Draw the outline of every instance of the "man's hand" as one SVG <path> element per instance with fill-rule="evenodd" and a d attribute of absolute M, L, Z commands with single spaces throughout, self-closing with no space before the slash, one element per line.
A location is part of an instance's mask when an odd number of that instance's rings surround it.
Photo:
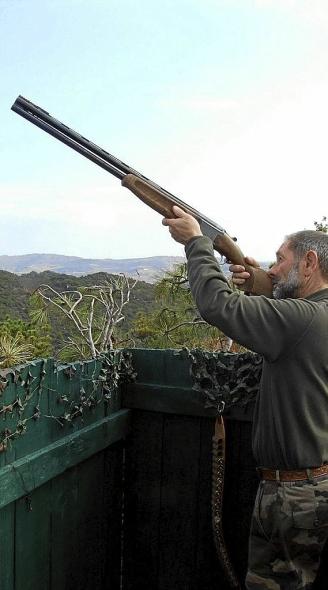
<path fill-rule="evenodd" d="M 185 245 L 192 237 L 201 236 L 203 235 L 198 222 L 194 217 L 187 213 L 177 206 L 173 206 L 173 212 L 177 217 L 172 219 L 164 218 L 162 222 L 164 226 L 168 226 L 170 233 L 174 240 Z"/>
<path fill-rule="evenodd" d="M 229 269 L 232 274 L 232 281 L 235 286 L 238 287 L 242 286 L 249 277 L 250 277 L 250 273 L 246 271 L 244 266 L 232 264 Z M 259 263 L 254 259 L 250 257 L 245 257 L 245 262 L 251 266 L 258 268 L 260 267 Z"/>

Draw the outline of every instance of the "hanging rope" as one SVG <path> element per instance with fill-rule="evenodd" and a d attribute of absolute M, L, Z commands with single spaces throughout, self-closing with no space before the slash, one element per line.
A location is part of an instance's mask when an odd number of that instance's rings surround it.
<path fill-rule="evenodd" d="M 240 589 L 240 585 L 229 556 L 224 538 L 222 518 L 223 510 L 224 474 L 225 470 L 225 430 L 223 418 L 219 415 L 215 423 L 214 435 L 212 439 L 212 522 L 214 541 L 218 557 L 227 580 L 232 588 L 236 589 Z"/>

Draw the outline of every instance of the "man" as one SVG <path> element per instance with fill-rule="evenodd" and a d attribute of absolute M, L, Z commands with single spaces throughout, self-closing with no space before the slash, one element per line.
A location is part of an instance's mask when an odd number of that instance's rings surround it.
<path fill-rule="evenodd" d="M 185 246 L 191 292 L 202 317 L 247 348 L 263 355 L 263 368 L 260 389 L 255 408 L 253 427 L 253 451 L 261 479 L 254 507 L 249 546 L 249 565 L 245 584 L 249 590 L 265 590 L 308 589 L 312 587 L 320 562 L 320 555 L 328 534 L 328 237 L 324 232 L 304 231 L 288 236 L 277 252 L 277 261 L 268 272 L 273 284 L 273 299 L 263 296 L 249 296 L 231 289 L 214 256 L 211 240 L 202 235 L 198 222 L 178 207 L 174 207 L 175 219 L 164 219 L 163 224 L 169 226 L 172 237 Z M 241 285 L 249 275 L 242 266 L 232 266 L 234 284 Z"/>

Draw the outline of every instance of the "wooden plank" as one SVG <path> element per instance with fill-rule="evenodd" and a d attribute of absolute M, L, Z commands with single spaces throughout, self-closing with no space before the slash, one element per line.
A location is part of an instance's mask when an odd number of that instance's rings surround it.
<path fill-rule="evenodd" d="M 17 413 L 4 410 L 15 403 L 17 397 L 16 392 L 16 386 L 13 380 L 13 375 L 7 375 L 8 383 L 5 389 L 1 394 L 0 399 L 1 403 L 0 406 L 2 411 L 1 416 L 1 441 L 5 436 L 5 431 L 9 431 L 13 432 L 16 430 L 17 418 Z M 8 440 L 5 447 L 0 454 L 0 469 L 5 465 L 15 460 L 16 456 L 16 451 L 14 442 L 12 440 Z"/>
<path fill-rule="evenodd" d="M 213 407 L 209 408 L 205 406 L 205 398 L 202 393 L 189 387 L 175 386 L 170 386 L 162 384 L 158 385 L 150 383 L 132 383 L 127 385 L 122 394 L 122 406 L 131 409 L 137 409 L 189 416 L 210 417 L 216 417 L 217 413 L 217 409 Z M 251 422 L 253 414 L 253 406 L 248 406 L 231 408 L 224 413 L 225 419 Z"/>
<path fill-rule="evenodd" d="M 217 413 L 215 408 L 205 408 L 204 401 L 202 394 L 188 387 L 178 387 L 140 383 L 133 383 L 128 385 L 122 396 L 122 406 L 131 409 L 138 409 L 188 416 L 197 416 L 214 417 Z"/>
<path fill-rule="evenodd" d="M 52 481 L 51 494 L 52 517 L 51 538 L 51 552 L 49 557 L 51 560 L 51 590 L 76 590 L 76 581 L 80 567 L 79 556 L 76 551 L 77 545 L 77 525 L 76 511 L 78 500 L 79 474 L 78 466 L 75 466 L 57 477 Z"/>
<path fill-rule="evenodd" d="M 79 463 L 126 436 L 130 427 L 130 411 L 122 410 L 66 437 L 40 450 L 14 462 L 0 470 L 0 488 L 2 492 L 0 499 L 0 508 L 20 497 L 29 493 L 36 488 L 73 466 Z"/>
<path fill-rule="evenodd" d="M 51 558 L 51 590 L 59 590 L 93 589 L 119 590 L 121 571 L 121 527 L 122 489 L 121 484 L 122 476 L 123 442 L 118 442 L 94 457 L 69 470 L 54 480 L 52 487 L 52 535 Z"/>
<path fill-rule="evenodd" d="M 103 503 L 103 493 L 104 459 L 102 452 L 79 464 L 77 468 L 78 486 L 78 490 L 75 508 L 76 538 L 75 553 L 76 557 L 76 561 L 79 565 L 74 582 L 74 587 L 83 590 L 97 589 L 101 590 L 103 587 L 103 576 L 104 574 L 102 565 L 103 559 L 102 555 L 103 551 L 103 515 L 102 511 Z"/>
<path fill-rule="evenodd" d="M 149 412 L 140 412 L 136 410 L 133 414 L 131 433 L 127 440 L 125 467 L 125 476 L 124 533 L 123 582 L 123 590 L 135 590 L 139 588 L 158 589 L 159 538 L 162 464 L 162 443 L 163 415 Z"/>
<path fill-rule="evenodd" d="M 144 383 L 149 383 L 157 385 L 162 384 L 167 386 L 184 387 L 192 387 L 193 382 L 190 371 L 191 360 L 188 356 L 188 352 L 179 350 L 169 349 L 130 349 L 129 352 L 131 353 L 133 366 L 137 368 L 137 382 Z"/>
<path fill-rule="evenodd" d="M 78 406 L 80 401 L 80 389 L 83 387 L 84 375 L 87 363 L 74 363 L 67 365 L 56 364 L 52 373 L 48 377 L 47 381 L 48 389 L 48 403 L 49 407 L 48 416 L 49 440 L 53 442 L 75 432 L 84 427 L 83 420 L 79 414 L 74 417 L 76 410 L 73 406 Z"/>
<path fill-rule="evenodd" d="M 163 464 L 161 498 L 159 575 L 158 590 L 189 590 L 194 588 L 196 542 L 198 524 L 194 514 L 197 514 L 199 498 L 198 493 L 199 481 L 200 419 L 191 417 L 165 416 L 163 438 Z"/>
<path fill-rule="evenodd" d="M 194 382 L 191 372 L 191 365 L 192 361 L 187 352 L 172 350 L 141 350 L 135 349 L 130 351 L 132 355 L 132 361 L 137 373 L 137 378 L 136 382 L 128 384 L 124 388 L 121 406 L 133 409 L 140 409 L 185 415 L 209 417 L 215 417 L 218 410 L 214 407 L 206 407 L 207 397 L 201 392 L 194 389 Z M 243 406 L 231 407 L 225 411 L 225 418 L 234 420 L 252 421 L 254 403 Z M 220 360 L 220 354 L 218 354 L 218 360 Z"/>
<path fill-rule="evenodd" d="M 81 403 L 81 396 L 85 396 L 85 406 L 83 406 L 83 413 L 80 419 L 78 419 L 79 427 L 83 426 L 84 427 L 89 425 L 105 416 L 104 403 L 103 404 L 101 384 L 98 381 L 99 372 L 101 368 L 101 362 L 94 360 L 88 362 L 77 368 L 77 373 L 74 377 L 71 387 L 71 396 Z M 96 405 L 92 406 L 94 398 Z"/>
<path fill-rule="evenodd" d="M 43 441 L 47 441 L 46 424 L 32 417 L 38 415 L 37 406 L 47 407 L 47 396 L 42 394 L 42 386 L 40 389 L 41 380 L 43 383 L 43 369 L 51 359 L 49 361 L 45 360 L 39 360 L 28 365 L 12 369 L 7 375 L 8 383 L 1 396 L 0 410 L 13 404 L 13 411 L 1 411 L 1 433 L 3 434 L 5 429 L 10 429 L 12 437 L 8 441 L 6 450 L 0 454 L 0 468 L 5 465 L 22 456 L 37 449 Z M 25 423 L 26 432 L 22 429 L 20 434 L 15 434 L 18 421 Z"/>
<path fill-rule="evenodd" d="M 123 546 L 122 541 L 122 537 L 123 483 L 123 478 L 124 444 L 121 440 L 104 451 L 104 475 L 102 515 L 104 528 L 103 531 L 103 548 L 102 557 L 103 561 L 102 565 L 104 574 L 103 588 L 107 590 L 119 590 L 121 587 L 121 562 Z"/>
<path fill-rule="evenodd" d="M 40 416 L 48 414 L 48 399 L 47 390 L 45 386 L 47 373 L 53 372 L 53 362 L 51 358 L 48 360 L 41 360 L 29 365 L 22 370 L 16 386 L 16 395 L 26 406 L 20 416 L 16 415 L 16 420 L 27 420 L 26 425 L 26 431 L 15 439 L 13 443 L 15 447 L 15 460 L 19 459 L 35 451 L 49 442 L 49 432 L 47 420 Z"/>
<path fill-rule="evenodd" d="M 15 504 L 12 503 L 0 510 L 0 572 L 1 590 L 14 590 L 14 560 L 15 542 L 14 544 L 15 537 L 14 533 L 15 527 Z"/>
<path fill-rule="evenodd" d="M 49 499 L 51 492 L 51 482 L 34 491 L 31 495 L 28 502 L 25 497 L 17 501 L 16 506 L 15 551 L 15 590 L 50 590 L 50 564 L 49 555 L 50 551 L 51 517 L 50 519 L 51 506 Z"/>

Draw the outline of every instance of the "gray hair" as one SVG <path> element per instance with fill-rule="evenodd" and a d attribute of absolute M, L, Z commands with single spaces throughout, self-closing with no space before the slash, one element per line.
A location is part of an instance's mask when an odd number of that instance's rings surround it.
<path fill-rule="evenodd" d="M 308 251 L 313 250 L 317 253 L 318 259 L 319 267 L 324 278 L 328 280 L 328 234 L 322 231 L 310 230 L 303 230 L 286 236 L 286 240 L 288 243 L 288 247 L 295 253 L 297 260 L 300 260 Z"/>

